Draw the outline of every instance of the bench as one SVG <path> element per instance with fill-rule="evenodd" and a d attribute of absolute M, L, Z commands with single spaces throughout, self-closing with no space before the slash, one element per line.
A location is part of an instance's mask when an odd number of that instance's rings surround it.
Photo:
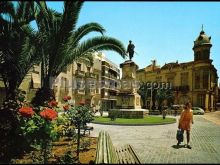
<path fill-rule="evenodd" d="M 85 126 L 80 126 L 80 130 L 82 130 L 79 132 L 83 131 L 83 135 L 85 135 L 88 130 L 90 136 L 90 130 L 91 132 L 94 128 L 91 126 L 83 125 Z M 76 129 L 77 129 L 77 128 L 76 127 Z"/>
<path fill-rule="evenodd" d="M 101 131 L 99 134 L 97 148 L 96 155 L 95 164 L 141 164 L 140 158 L 139 158 L 137 154 L 134 150 L 132 146 L 128 144 L 122 147 L 115 148 L 112 143 L 111 139 L 109 135 L 106 131 Z"/>

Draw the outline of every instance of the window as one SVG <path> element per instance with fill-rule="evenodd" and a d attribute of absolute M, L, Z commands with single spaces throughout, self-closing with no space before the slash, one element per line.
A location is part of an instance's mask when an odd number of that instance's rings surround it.
<path fill-rule="evenodd" d="M 67 78 L 62 77 L 61 80 L 61 88 L 66 92 L 68 92 L 68 82 Z"/>
<path fill-rule="evenodd" d="M 174 84 L 174 77 L 169 77 L 168 79 L 167 77 L 167 82 L 171 84 L 172 86 L 176 86 Z"/>
<path fill-rule="evenodd" d="M 195 74 L 195 79 L 194 83 L 195 89 L 200 89 L 200 74 L 201 73 L 197 72 Z"/>
<path fill-rule="evenodd" d="M 188 85 L 188 72 L 184 72 L 186 73 L 181 73 L 181 86 L 185 86 Z"/>
<path fill-rule="evenodd" d="M 198 94 L 197 97 L 197 106 L 202 107 L 204 107 L 205 103 L 205 95 L 201 94 Z"/>
<path fill-rule="evenodd" d="M 79 63 L 77 63 L 77 70 L 80 71 L 81 71 L 81 64 Z"/>
<path fill-rule="evenodd" d="M 209 81 L 208 83 L 209 77 L 209 71 L 204 71 L 203 74 L 203 87 L 204 89 L 208 89 L 208 87 Z"/>

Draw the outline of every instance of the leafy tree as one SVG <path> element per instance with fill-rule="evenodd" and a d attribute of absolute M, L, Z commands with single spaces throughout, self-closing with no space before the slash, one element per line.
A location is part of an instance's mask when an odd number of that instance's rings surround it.
<path fill-rule="evenodd" d="M 76 126 L 78 134 L 77 139 L 77 156 L 79 159 L 80 143 L 80 131 L 81 127 L 85 127 L 87 123 L 91 122 L 93 119 L 94 118 L 93 113 L 91 109 L 88 105 L 78 105 L 80 106 L 75 106 L 75 107 L 68 111 L 68 113 L 71 118 L 74 125 Z"/>
<path fill-rule="evenodd" d="M 174 102 L 174 98 L 173 91 L 174 90 L 170 89 L 160 88 L 162 89 L 157 89 L 156 96 L 156 101 L 157 101 L 160 112 L 161 112 L 162 108 L 161 105 L 162 107 L 162 103 L 164 100 L 168 100 L 167 101 L 168 106 L 172 106 L 170 105 Z"/>
<path fill-rule="evenodd" d="M 105 30 L 100 24 L 92 22 L 83 25 L 77 28 L 76 26 L 83 3 L 83 1 L 64 1 L 64 9 L 63 13 L 60 13 L 48 8 L 45 2 L 40 1 L 39 4 L 39 12 L 36 17 L 36 21 L 38 26 L 39 31 L 46 36 L 43 40 L 43 44 L 39 48 L 42 52 L 41 70 L 42 72 L 42 90 L 45 91 L 40 93 L 48 93 L 49 98 L 51 92 L 49 92 L 52 88 L 53 80 L 70 64 L 74 61 L 83 58 L 87 58 L 92 59 L 91 53 L 95 51 L 107 50 L 111 50 L 116 52 L 120 54 L 124 59 L 126 55 L 126 51 L 124 45 L 118 40 L 114 38 L 108 37 L 103 35 Z M 85 36 L 92 32 L 98 32 L 102 34 L 102 36 L 93 37 L 82 41 Z M 37 97 L 41 97 L 41 95 L 37 93 Z M 42 99 L 42 104 L 44 101 Z"/>
<path fill-rule="evenodd" d="M 151 90 L 147 84 L 147 82 L 141 82 L 140 84 L 140 88 L 138 90 L 138 94 L 140 95 L 143 102 L 143 108 L 146 108 L 146 99 L 151 96 Z"/>
<path fill-rule="evenodd" d="M 158 108 L 160 111 L 161 113 L 162 109 L 162 104 L 163 102 L 166 98 L 167 97 L 166 92 L 167 92 L 166 89 L 162 88 L 163 89 L 158 89 L 156 95 L 156 100 L 158 104 Z"/>

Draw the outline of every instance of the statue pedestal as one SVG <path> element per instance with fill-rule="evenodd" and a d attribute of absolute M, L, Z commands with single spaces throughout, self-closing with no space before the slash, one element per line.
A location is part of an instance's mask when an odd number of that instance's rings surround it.
<path fill-rule="evenodd" d="M 110 115 L 112 111 L 117 110 L 119 111 L 118 117 L 131 118 L 143 118 L 149 111 L 145 109 L 141 109 L 141 102 L 140 104 L 141 98 L 137 91 L 136 72 L 136 71 L 138 68 L 138 67 L 132 60 L 128 60 L 121 64 L 120 65 L 121 69 L 122 67 L 122 78 L 120 82 L 121 82 L 121 87 L 117 95 L 117 100 L 116 105 L 117 109 L 108 110 Z"/>

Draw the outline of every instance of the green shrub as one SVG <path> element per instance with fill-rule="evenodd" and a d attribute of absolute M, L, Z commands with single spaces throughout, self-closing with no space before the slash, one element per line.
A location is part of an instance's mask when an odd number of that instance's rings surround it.
<path fill-rule="evenodd" d="M 117 109 L 109 111 L 109 118 L 113 121 L 117 119 L 115 118 L 117 118 L 119 114 L 119 110 L 115 110 Z"/>

